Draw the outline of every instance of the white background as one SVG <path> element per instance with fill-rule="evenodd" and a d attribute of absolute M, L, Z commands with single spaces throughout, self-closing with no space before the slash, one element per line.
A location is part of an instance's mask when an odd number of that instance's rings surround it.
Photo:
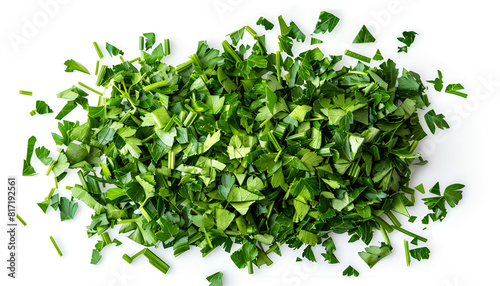
<path fill-rule="evenodd" d="M 499 285 L 498 210 L 500 195 L 498 184 L 500 154 L 498 149 L 500 89 L 498 28 L 500 24 L 497 4 L 490 0 L 462 1 L 371 1 L 252 1 L 230 0 L 169 1 L 86 1 L 27 0 L 23 1 L 2 1 L 0 5 L 1 94 L 0 115 L 1 140 L 0 189 L 0 221 L 6 221 L 6 182 L 9 175 L 16 175 L 18 180 L 18 211 L 29 225 L 18 228 L 18 279 L 6 279 L 7 237 L 3 227 L 0 235 L 1 285 L 149 285 L 209 285 L 205 277 L 222 270 L 224 285 L 417 285 L 450 286 Z M 328 265 L 316 251 L 317 263 L 294 261 L 302 253 L 282 247 L 283 257 L 272 255 L 273 265 L 256 269 L 253 276 L 234 266 L 228 254 L 219 249 L 203 259 L 198 249 L 194 248 L 175 259 L 171 250 L 152 250 L 172 266 L 167 275 L 162 275 L 142 257 L 129 266 L 121 257 L 123 253 L 133 254 L 142 248 L 124 236 L 115 236 L 124 243 L 118 247 L 108 246 L 102 251 L 103 257 L 97 266 L 89 264 L 96 237 L 87 238 L 85 226 L 90 223 L 90 210 L 81 202 L 75 220 L 60 222 L 58 214 L 51 209 L 45 216 L 35 203 L 42 201 L 53 186 L 53 178 L 44 176 L 46 169 L 35 157 L 32 164 L 40 174 L 35 177 L 21 177 L 22 161 L 25 156 L 27 140 L 32 134 L 38 136 L 37 146 L 43 145 L 56 152 L 49 132 L 58 130 L 53 115 L 30 117 L 29 112 L 34 109 L 36 100 L 45 100 L 56 114 L 65 103 L 54 95 L 80 81 L 92 85 L 96 77 L 77 73 L 65 73 L 63 62 L 73 58 L 93 71 L 97 57 L 91 42 L 96 41 L 104 47 L 106 41 L 124 50 L 126 59 L 138 57 L 138 37 L 144 32 L 155 32 L 158 39 L 170 38 L 173 54 L 165 60 L 173 66 L 182 63 L 195 51 L 198 40 L 206 40 L 218 50 L 225 35 L 248 24 L 261 34 L 264 30 L 254 24 L 263 15 L 276 25 L 274 31 L 266 38 L 269 50 L 276 49 L 277 15 L 283 15 L 286 21 L 292 20 L 309 36 L 322 10 L 334 13 L 342 20 L 332 33 L 320 37 L 326 41 L 320 47 L 325 54 L 341 54 L 346 47 L 371 56 L 379 47 L 385 57 L 394 59 L 398 65 L 419 73 L 427 80 L 436 78 L 438 68 L 443 72 L 445 84 L 460 82 L 466 87 L 469 98 L 465 100 L 453 95 L 428 90 L 432 108 L 446 116 L 451 128 L 426 138 L 418 149 L 430 163 L 414 170 L 411 187 L 422 183 L 428 189 L 438 180 L 443 187 L 453 183 L 465 183 L 464 198 L 443 222 L 433 224 L 425 230 L 417 223 L 406 227 L 428 238 L 432 258 L 406 267 L 403 249 L 404 234 L 392 233 L 393 253 L 371 269 L 356 254 L 365 247 L 362 243 L 347 244 L 347 236 L 334 236 L 340 265 Z M 408 54 L 397 54 L 397 38 L 404 30 L 413 30 L 419 33 Z M 373 44 L 354 46 L 349 44 L 364 23 L 378 40 Z M 342 271 L 349 265 L 353 266 L 362 274 L 356 278 L 342 277 Z M 54 236 L 65 255 L 59 258 L 48 238 Z M 417 215 L 425 215 L 425 207 L 420 203 L 409 211 Z M 19 89 L 34 91 L 33 97 L 18 94 Z M 68 116 L 68 120 L 85 120 L 76 113 Z M 58 191 L 62 195 L 70 196 L 63 184 Z M 64 179 L 69 186 L 76 182 L 74 176 Z M 383 239 L 377 234 L 372 245 Z"/>

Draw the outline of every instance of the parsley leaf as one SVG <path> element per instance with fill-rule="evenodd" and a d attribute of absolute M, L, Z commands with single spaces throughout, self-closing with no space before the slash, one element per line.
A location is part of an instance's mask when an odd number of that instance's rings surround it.
<path fill-rule="evenodd" d="M 339 23 L 340 19 L 334 15 L 328 12 L 324 11 L 323 11 L 321 12 L 320 13 L 319 18 L 316 24 L 315 28 L 313 32 L 315 34 L 321 33 L 323 34 L 327 32 L 332 32 L 335 27 Z"/>
<path fill-rule="evenodd" d="M 356 36 L 353 41 L 353 43 L 368 43 L 375 42 L 375 38 L 374 37 L 369 31 L 365 25 L 364 24 Z"/>
<path fill-rule="evenodd" d="M 403 52 L 407 53 L 408 47 L 410 47 L 413 42 L 414 42 L 416 35 L 419 35 L 416 32 L 412 31 L 405 31 L 402 33 L 403 37 L 398 37 L 397 40 L 406 45 L 402 46 L 403 47 L 398 47 L 398 53 Z"/>

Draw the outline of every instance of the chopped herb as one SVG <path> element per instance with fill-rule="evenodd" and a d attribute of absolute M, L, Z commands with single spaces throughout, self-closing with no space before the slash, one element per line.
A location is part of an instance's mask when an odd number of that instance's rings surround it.
<path fill-rule="evenodd" d="M 353 58 L 357 59 L 364 62 L 369 63 L 371 62 L 371 59 L 368 57 L 357 53 L 349 50 L 345 50 L 345 55 L 346 55 Z"/>
<path fill-rule="evenodd" d="M 80 200 L 92 210 L 87 229 L 88 236 L 100 236 L 91 254 L 91 264 L 101 261 L 104 246 L 122 243 L 109 237 L 108 229 L 119 226 L 118 232 L 146 248 L 132 256 L 122 255 L 128 263 L 143 255 L 162 273 L 167 273 L 169 266 L 148 247 L 172 248 L 175 257 L 197 246 L 204 257 L 222 245 L 237 267 L 253 274 L 254 266 L 271 265 L 273 256 L 281 254 L 280 247 L 303 248 L 302 258 L 317 262 L 313 247 L 322 247 L 321 257 L 330 264 L 339 263 L 332 234 L 348 233 L 350 242 L 363 242 L 367 246 L 358 255 L 370 268 L 392 252 L 389 236 L 394 229 L 412 238 L 412 245 L 427 239 L 404 228 L 394 212 L 406 215 L 411 223 L 416 220 L 409 210 L 416 202 L 415 190 L 409 187 L 413 161 L 427 162 L 415 151 L 419 142 L 427 136 L 419 116 L 430 104 L 424 84 L 417 73 L 398 67 L 390 58 L 385 61 L 379 49 L 372 59 L 380 62 L 379 66 L 369 66 L 371 58 L 346 50 L 344 54 L 359 60 L 354 66 L 341 66 L 342 55 L 326 55 L 316 46 L 294 56 L 295 42 L 305 42 L 306 35 L 292 20 L 288 23 L 279 15 L 278 52 L 267 53 L 265 37 L 247 25 L 227 35 L 229 39 L 221 39 L 221 49 L 212 48 L 206 41 L 200 41 L 195 52 L 177 66 L 168 65 L 161 60 L 171 52 L 169 39 L 156 43 L 155 33 L 145 33 L 139 37 L 140 55 L 131 60 L 124 58 L 123 51 L 107 43 L 106 49 L 110 55 L 121 57 L 116 64 L 96 65 L 97 77 L 95 85 L 105 93 L 79 82 L 56 95 L 68 101 L 57 116 L 59 131 L 51 134 L 58 148 L 53 158 L 46 147 L 35 148 L 36 138 L 30 137 L 22 175 L 37 174 L 31 164 L 32 151 L 55 177 L 56 186 L 68 173 L 75 172 L 79 181 L 65 185 L 72 197 L 62 197 L 52 189 L 47 197 L 38 204 L 44 213 L 51 207 L 60 212 L 61 221 L 74 218 Z M 453 184 L 441 194 L 438 184 L 428 192 L 435 196 L 423 199 L 430 212 L 422 221 L 427 223 L 445 218 L 447 205 L 454 208 L 462 198 L 462 184 Z M 339 22 L 339 18 L 323 10 L 311 35 L 332 32 Z M 423 117 L 431 132 L 449 127 L 443 116 L 431 109 Z M 429 253 L 423 248 L 410 249 L 405 239 L 405 256 L 424 259 Z M 353 42 L 358 43 L 375 42 L 373 36 L 364 25 Z M 87 113 L 79 122 L 62 119 L 79 105 Z M 212 285 L 222 285 L 222 272 L 206 277 Z M 380 231 L 385 240 L 379 246 L 371 245 L 375 232 Z M 275 26 L 262 17 L 256 22 L 268 31 Z M 98 94 L 97 105 L 90 104 L 86 90 Z M 342 275 L 359 276 L 359 272 L 349 265 Z M 446 92 L 461 93 L 461 85 L 455 84 L 448 87 Z M 429 83 L 442 86 L 442 74 L 438 71 L 439 79 Z M 248 32 L 253 44 L 243 43 L 242 39 Z M 309 46 L 322 42 L 312 37 Z M 414 39 L 403 39 L 408 48 Z M 423 185 L 414 188 L 425 194 Z"/>
<path fill-rule="evenodd" d="M 19 94 L 24 95 L 32 96 L 33 92 L 31 91 L 20 90 L 19 93 Z"/>
<path fill-rule="evenodd" d="M 417 248 L 409 250 L 410 256 L 419 261 L 420 261 L 423 259 L 429 259 L 430 255 L 430 250 L 426 247 L 419 247 L 421 248 Z"/>
<path fill-rule="evenodd" d="M 32 116 L 34 116 L 36 114 L 46 114 L 53 113 L 53 111 L 49 106 L 48 104 L 41 100 L 37 100 L 36 103 L 36 108 L 29 114 Z"/>
<path fill-rule="evenodd" d="M 425 114 L 424 118 L 432 134 L 434 134 L 437 127 L 441 129 L 449 128 L 449 124 L 445 121 L 444 116 L 443 114 L 436 114 L 434 110 L 430 110 Z"/>
<path fill-rule="evenodd" d="M 53 245 L 60 257 L 64 256 L 63 255 L 61 251 L 53 237 L 54 236 L 50 236 L 50 239 Z"/>
<path fill-rule="evenodd" d="M 318 21 L 313 32 L 315 34 L 321 33 L 323 34 L 327 32 L 332 32 L 335 27 L 339 23 L 340 19 L 334 15 L 328 12 L 324 11 L 320 12 L 320 13 Z"/>
<path fill-rule="evenodd" d="M 314 45 L 323 43 L 323 41 L 319 39 L 312 37 L 311 36 L 311 40 L 310 45 Z"/>
<path fill-rule="evenodd" d="M 77 62 L 72 59 L 65 61 L 64 63 L 67 67 L 65 71 L 68 72 L 72 72 L 76 70 L 81 72 L 83 73 L 90 74 L 90 73 L 86 67 L 85 67 L 81 64 Z"/>
<path fill-rule="evenodd" d="M 354 37 L 353 43 L 368 43 L 375 42 L 375 38 L 374 37 L 369 31 L 365 25 L 362 26 L 362 27 L 355 38 Z"/>
<path fill-rule="evenodd" d="M 381 53 L 379 49 L 377 49 L 377 51 L 373 58 L 373 60 L 378 61 L 384 60 L 384 58 Z"/>
<path fill-rule="evenodd" d="M 23 168 L 22 175 L 25 176 L 32 176 L 37 174 L 35 170 L 31 164 L 31 160 L 33 153 L 35 144 L 37 140 L 35 136 L 31 136 L 28 140 L 28 144 L 27 151 L 26 159 L 23 162 Z"/>
<path fill-rule="evenodd" d="M 265 27 L 265 30 L 272 30 L 274 28 L 274 24 L 265 18 L 264 17 L 260 17 L 256 23 L 256 25 L 261 25 Z"/>
<path fill-rule="evenodd" d="M 407 240 L 405 238 L 404 242 L 404 246 L 405 256 L 407 267 L 409 267 L 411 262 L 410 255 L 409 244 Z"/>
<path fill-rule="evenodd" d="M 100 253 L 97 249 L 93 249 L 92 252 L 91 262 L 90 263 L 94 265 L 95 265 L 101 260 L 102 256 Z"/>
<path fill-rule="evenodd" d="M 223 286 L 222 277 L 223 279 L 223 273 L 219 271 L 207 277 L 206 278 L 208 282 L 210 282 L 209 286 Z"/>
<path fill-rule="evenodd" d="M 402 46 L 403 47 L 398 47 L 398 53 L 403 52 L 407 53 L 408 47 L 410 47 L 413 42 L 414 42 L 416 35 L 419 35 L 416 32 L 412 31 L 405 31 L 401 34 L 403 34 L 403 37 L 398 37 L 397 40 L 406 45 Z"/>
<path fill-rule="evenodd" d="M 108 43 L 106 43 L 106 49 L 108 52 L 110 56 L 123 55 L 124 53 L 123 51 Z"/>
<path fill-rule="evenodd" d="M 28 225 L 27 224 L 19 215 L 20 214 L 16 214 L 16 217 L 20 223 L 24 226 Z"/>
<path fill-rule="evenodd" d="M 98 55 L 99 59 L 102 59 L 103 58 L 103 54 L 97 42 L 93 42 L 93 45 Z"/>
<path fill-rule="evenodd" d="M 437 91 L 441 92 L 443 88 L 443 76 L 441 71 L 439 69 L 438 72 L 438 77 L 434 80 L 430 80 L 426 82 L 433 83 L 434 85 L 434 89 Z"/>
<path fill-rule="evenodd" d="M 359 276 L 359 272 L 350 265 L 343 271 L 343 276 L 352 276 L 357 277 Z"/>
<path fill-rule="evenodd" d="M 459 91 L 464 89 L 464 88 L 461 84 L 457 83 L 455 84 L 450 84 L 446 86 L 445 92 L 448 93 L 460 96 L 466 98 L 467 98 L 467 94 L 463 92 L 461 92 Z"/>

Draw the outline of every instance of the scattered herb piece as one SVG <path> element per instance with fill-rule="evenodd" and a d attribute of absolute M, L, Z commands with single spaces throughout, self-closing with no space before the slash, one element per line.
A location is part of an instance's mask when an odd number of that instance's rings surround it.
<path fill-rule="evenodd" d="M 461 92 L 459 91 L 464 89 L 464 88 L 461 84 L 457 83 L 455 84 L 450 84 L 446 86 L 445 92 L 448 93 L 460 96 L 464 98 L 467 98 L 467 94 L 463 92 Z"/>
<path fill-rule="evenodd" d="M 310 45 L 314 45 L 323 43 L 323 41 L 319 39 L 312 37 L 311 38 Z"/>
<path fill-rule="evenodd" d="M 96 52 L 98 55 L 99 59 L 103 59 L 103 54 L 97 42 L 94 41 L 93 43 L 94 49 L 95 47 Z"/>
<path fill-rule="evenodd" d="M 423 259 L 429 259 L 430 255 L 430 250 L 426 247 L 419 247 L 421 248 L 417 248 L 409 250 L 410 256 L 419 261 L 420 261 Z"/>
<path fill-rule="evenodd" d="M 411 262 L 410 255 L 409 244 L 407 240 L 405 238 L 404 242 L 404 246 L 405 256 L 407 267 L 409 267 Z"/>
<path fill-rule="evenodd" d="M 63 255 L 61 251 L 53 237 L 54 236 L 50 236 L 50 239 L 53 245 L 60 257 L 64 256 Z"/>
<path fill-rule="evenodd" d="M 22 175 L 25 176 L 32 176 L 37 174 L 35 170 L 31 164 L 31 160 L 33 153 L 35 144 L 37 140 L 35 136 L 31 136 L 28 140 L 28 144 L 27 151 L 26 159 L 23 162 L 23 170 Z"/>
<path fill-rule="evenodd" d="M 108 43 L 106 43 L 106 49 L 108 52 L 110 56 L 123 55 L 124 55 L 124 53 L 123 51 Z"/>
<path fill-rule="evenodd" d="M 401 34 L 403 34 L 403 37 L 399 37 L 396 39 L 406 45 L 399 47 L 398 48 L 398 53 L 403 52 L 407 53 L 408 47 L 410 47 L 413 42 L 414 42 L 416 35 L 419 35 L 416 32 L 412 31 L 405 31 Z"/>
<path fill-rule="evenodd" d="M 165 274 L 169 271 L 170 266 L 167 264 L 155 254 L 147 248 L 144 248 L 144 249 L 138 252 L 138 253 L 131 257 L 126 254 L 123 255 L 123 259 L 129 263 L 130 264 L 136 258 L 141 255 L 144 255 L 149 261 L 151 265 L 152 265 L 159 270 L 164 274 Z"/>
<path fill-rule="evenodd" d="M 392 251 L 390 246 L 385 244 L 386 243 L 382 243 L 380 247 L 374 246 L 370 246 L 366 248 L 364 252 L 360 252 L 358 253 L 359 255 L 368 265 L 371 268 L 379 261 L 383 258 L 390 254 Z"/>
<path fill-rule="evenodd" d="M 36 103 L 36 109 L 31 112 L 30 113 L 31 116 L 33 116 L 36 114 L 46 114 L 53 113 L 53 111 L 49 106 L 48 104 L 41 100 L 37 100 Z"/>
<path fill-rule="evenodd" d="M 350 265 L 342 272 L 343 276 L 352 276 L 357 277 L 359 276 L 359 272 Z"/>
<path fill-rule="evenodd" d="M 92 254 L 92 255 L 90 263 L 94 265 L 95 265 L 101 260 L 102 256 L 100 253 L 97 249 L 93 249 Z"/>
<path fill-rule="evenodd" d="M 424 118 L 432 134 L 434 134 L 437 127 L 441 129 L 449 128 L 449 124 L 445 121 L 444 116 L 443 114 L 436 114 L 434 110 L 432 109 L 425 114 Z"/>
<path fill-rule="evenodd" d="M 439 69 L 438 72 L 438 77 L 434 80 L 428 80 L 427 82 L 434 84 L 434 89 L 437 91 L 441 92 L 443 88 L 443 76 L 441 71 Z"/>
<path fill-rule="evenodd" d="M 368 63 L 372 62 L 370 61 L 372 60 L 368 57 L 346 49 L 344 54 L 348 56 L 359 60 Z"/>
<path fill-rule="evenodd" d="M 354 37 L 353 43 L 368 43 L 375 42 L 375 38 L 374 37 L 369 31 L 365 25 L 362 26 L 362 27 L 355 38 Z"/>
<path fill-rule="evenodd" d="M 264 17 L 260 17 L 256 23 L 256 25 L 260 25 L 265 27 L 265 30 L 272 30 L 274 28 L 274 24 L 265 18 Z"/>
<path fill-rule="evenodd" d="M 19 215 L 20 214 L 16 214 L 16 217 L 20 223 L 24 226 L 28 225 L 27 224 Z"/>
<path fill-rule="evenodd" d="M 206 278 L 208 282 L 210 282 L 209 286 L 223 286 L 222 277 L 223 279 L 223 273 L 219 271 L 207 277 Z"/>
<path fill-rule="evenodd" d="M 61 221 L 70 220 L 68 219 L 73 219 L 75 214 L 78 207 L 78 203 L 75 201 L 71 200 L 71 201 L 65 197 L 61 197 L 60 200 L 59 205 L 60 215 Z"/>
<path fill-rule="evenodd" d="M 313 32 L 315 34 L 321 33 L 323 34 L 327 32 L 332 32 L 335 27 L 339 23 L 340 19 L 334 15 L 328 12 L 324 11 L 323 11 L 321 12 L 320 13 L 319 18 L 316 24 L 315 28 Z"/>
<path fill-rule="evenodd" d="M 33 92 L 31 91 L 20 90 L 19 93 L 19 94 L 24 95 L 32 96 Z"/>
<path fill-rule="evenodd" d="M 384 57 L 382 55 L 380 50 L 378 48 L 377 51 L 373 58 L 373 60 L 378 61 L 384 60 Z"/>

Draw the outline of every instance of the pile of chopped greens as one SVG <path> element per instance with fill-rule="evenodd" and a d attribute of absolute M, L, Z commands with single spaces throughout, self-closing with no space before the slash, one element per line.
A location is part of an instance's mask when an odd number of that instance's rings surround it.
<path fill-rule="evenodd" d="M 103 247 L 121 243 L 118 239 L 111 240 L 108 229 L 115 228 L 146 248 L 133 256 L 122 256 L 129 263 L 142 254 L 160 271 L 167 273 L 169 266 L 151 251 L 149 247 L 173 248 L 174 257 L 197 245 L 204 257 L 221 245 L 238 268 L 247 268 L 251 274 L 254 266 L 270 265 L 285 244 L 292 249 L 303 248 L 302 257 L 316 262 L 313 247 L 321 247 L 324 260 L 331 264 L 338 263 L 333 236 L 347 232 L 351 242 L 361 240 L 368 247 L 358 255 L 371 267 L 392 251 L 389 234 L 394 231 L 405 233 L 415 246 L 428 240 L 403 228 L 395 213 L 406 215 L 411 223 L 417 219 L 406 210 L 415 204 L 415 190 L 425 194 L 424 186 L 410 187 L 411 165 L 422 165 L 427 162 L 415 151 L 419 142 L 427 136 L 419 118 L 419 111 L 430 105 L 425 86 L 418 73 L 397 67 L 391 59 L 384 60 L 380 49 L 371 57 L 347 50 L 344 55 L 360 60 L 356 66 L 341 66 L 342 55 L 328 56 L 314 45 L 322 42 L 314 36 L 333 32 L 340 18 L 322 11 L 311 37 L 310 49 L 294 55 L 293 43 L 305 41 L 306 36 L 293 21 L 288 24 L 279 16 L 279 51 L 267 51 L 265 35 L 259 35 L 248 25 L 230 34 L 219 51 L 201 40 L 188 61 L 176 67 L 167 64 L 162 60 L 171 53 L 168 39 L 157 43 L 154 32 L 140 36 L 140 57 L 125 61 L 123 51 L 107 42 L 105 47 L 110 57 L 120 57 L 121 63 L 107 66 L 99 63 L 105 56 L 97 43 L 93 42 L 98 55 L 95 87 L 79 83 L 56 95 L 67 102 L 57 115 L 59 134 L 51 133 L 58 148 L 56 157 L 43 145 L 35 149 L 36 137 L 30 137 L 23 175 L 37 174 L 30 162 L 33 152 L 56 178 L 56 186 L 39 206 L 45 212 L 51 207 L 60 211 L 61 220 L 73 219 L 80 201 L 95 211 L 87 228 L 89 237 L 96 235 L 101 237 L 91 255 L 91 264 L 99 263 Z M 430 212 L 422 220 L 423 225 L 444 219 L 448 209 L 456 206 L 462 197 L 462 184 L 449 185 L 442 193 L 438 183 L 428 191 L 434 196 L 422 198 Z M 77 173 L 80 183 L 67 187 L 71 192 L 71 199 L 54 194 L 58 183 L 70 172 Z M 430 110 L 423 116 L 430 132 L 449 127 L 442 115 Z M 428 259 L 430 251 L 424 246 L 411 248 L 405 239 L 406 261 Z M 353 44 L 376 42 L 374 37 L 364 25 L 354 37 Z M 82 122 L 63 120 L 75 108 L 82 108 L 88 115 Z M 397 49 L 406 53 L 417 34 L 405 31 L 399 40 L 406 45 Z M 90 75 L 89 70 L 75 60 L 67 60 L 66 72 L 78 71 Z M 45 102 L 38 100 L 32 115 L 54 113 Z M 444 91 L 465 97 L 460 84 L 450 84 Z M 443 88 L 443 77 L 439 70 L 439 77 L 429 82 L 440 92 Z M 262 17 L 256 22 L 267 30 L 275 29 L 273 23 Z M 385 242 L 371 245 L 375 231 L 382 232 Z M 218 272 L 206 279 L 213 283 L 221 283 L 223 273 Z M 343 274 L 358 276 L 359 272 L 349 265 Z M 248 34 L 253 44 L 244 44 L 242 38 Z M 89 97 L 99 97 L 96 105 L 89 104 Z"/>

